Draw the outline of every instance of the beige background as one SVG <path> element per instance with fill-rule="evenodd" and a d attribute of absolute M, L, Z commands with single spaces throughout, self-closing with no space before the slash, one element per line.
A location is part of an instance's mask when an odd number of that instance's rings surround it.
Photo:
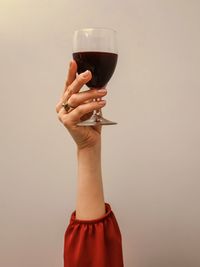
<path fill-rule="evenodd" d="M 66 131 L 58 121 L 55 112 L 55 105 L 63 88 L 68 63 L 71 57 L 71 43 L 74 30 L 81 27 L 96 26 L 104 26 L 114 28 L 118 31 L 119 51 L 119 60 L 116 72 L 108 87 L 107 106 L 104 113 L 108 118 L 118 121 L 119 125 L 106 127 L 103 132 L 103 155 L 104 181 L 106 201 L 110 202 L 117 217 L 122 231 L 125 263 L 125 267 L 200 267 L 200 261 L 200 181 L 200 139 L 199 105 L 200 97 L 200 0 L 131 0 L 127 1 L 105 0 L 64 1 L 32 0 L 0 0 L 1 75 L 0 84 L 1 95 L 0 102 L 0 147 L 0 267 L 62 267 L 63 236 L 71 213 L 75 207 L 76 163 L 75 147 Z"/>

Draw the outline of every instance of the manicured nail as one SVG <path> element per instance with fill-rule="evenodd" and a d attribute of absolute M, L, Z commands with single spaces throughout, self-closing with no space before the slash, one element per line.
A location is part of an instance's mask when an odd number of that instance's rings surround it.
<path fill-rule="evenodd" d="M 102 100 L 97 103 L 101 106 L 104 106 L 106 103 L 106 101 L 104 100 Z"/>
<path fill-rule="evenodd" d="M 103 94 L 107 92 L 107 90 L 105 89 L 100 89 L 97 91 L 101 94 Z"/>
<path fill-rule="evenodd" d="M 89 74 L 89 70 L 87 70 L 83 73 L 82 74 L 84 78 L 87 78 Z"/>

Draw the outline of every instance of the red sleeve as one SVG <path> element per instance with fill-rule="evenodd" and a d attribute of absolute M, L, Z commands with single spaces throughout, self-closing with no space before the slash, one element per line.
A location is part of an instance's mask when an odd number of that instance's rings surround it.
<path fill-rule="evenodd" d="M 93 220 L 77 220 L 75 217 L 77 213 L 73 212 L 70 222 L 65 234 L 64 251 L 64 267 L 123 267 L 122 240 L 120 230 L 118 224 L 109 204 L 106 203 L 106 214 L 100 218 Z"/>

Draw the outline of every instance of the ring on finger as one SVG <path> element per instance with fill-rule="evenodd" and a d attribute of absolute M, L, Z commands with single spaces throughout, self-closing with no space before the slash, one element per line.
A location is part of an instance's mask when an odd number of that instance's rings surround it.
<path fill-rule="evenodd" d="M 67 103 L 63 103 L 62 106 L 65 110 L 67 113 L 68 113 L 76 107 L 71 107 L 73 106 L 69 105 L 69 103 L 65 102 Z"/>

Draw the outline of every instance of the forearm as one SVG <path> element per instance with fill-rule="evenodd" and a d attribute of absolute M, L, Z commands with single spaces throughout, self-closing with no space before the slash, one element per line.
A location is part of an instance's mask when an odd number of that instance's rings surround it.
<path fill-rule="evenodd" d="M 78 163 L 78 172 L 77 191 L 76 214 L 76 219 L 83 219 L 88 220 L 98 218 L 105 214 L 105 205 L 104 198 L 102 177 L 101 168 L 101 145 L 99 142 L 95 147 L 82 149 L 77 151 Z"/>
<path fill-rule="evenodd" d="M 105 106 L 106 102 L 102 100 L 100 101 L 94 101 L 92 100 L 104 97 L 107 93 L 106 89 L 97 90 L 99 89 L 88 90 L 80 92 L 81 88 L 92 79 L 92 74 L 89 70 L 77 75 L 77 70 L 78 70 L 76 62 L 72 59 L 70 65 L 64 90 L 60 100 L 56 106 L 56 110 L 58 114 L 59 119 L 68 130 L 77 145 L 78 151 L 78 171 L 77 192 L 76 215 L 76 219 L 95 219 L 105 214 L 105 206 L 103 192 L 103 188 L 101 170 L 101 147 L 100 143 L 101 135 L 101 126 L 97 125 L 93 127 L 80 127 L 76 125 L 81 122 L 84 117 L 88 117 L 88 114 L 92 114 L 96 110 L 100 110 Z"/>

